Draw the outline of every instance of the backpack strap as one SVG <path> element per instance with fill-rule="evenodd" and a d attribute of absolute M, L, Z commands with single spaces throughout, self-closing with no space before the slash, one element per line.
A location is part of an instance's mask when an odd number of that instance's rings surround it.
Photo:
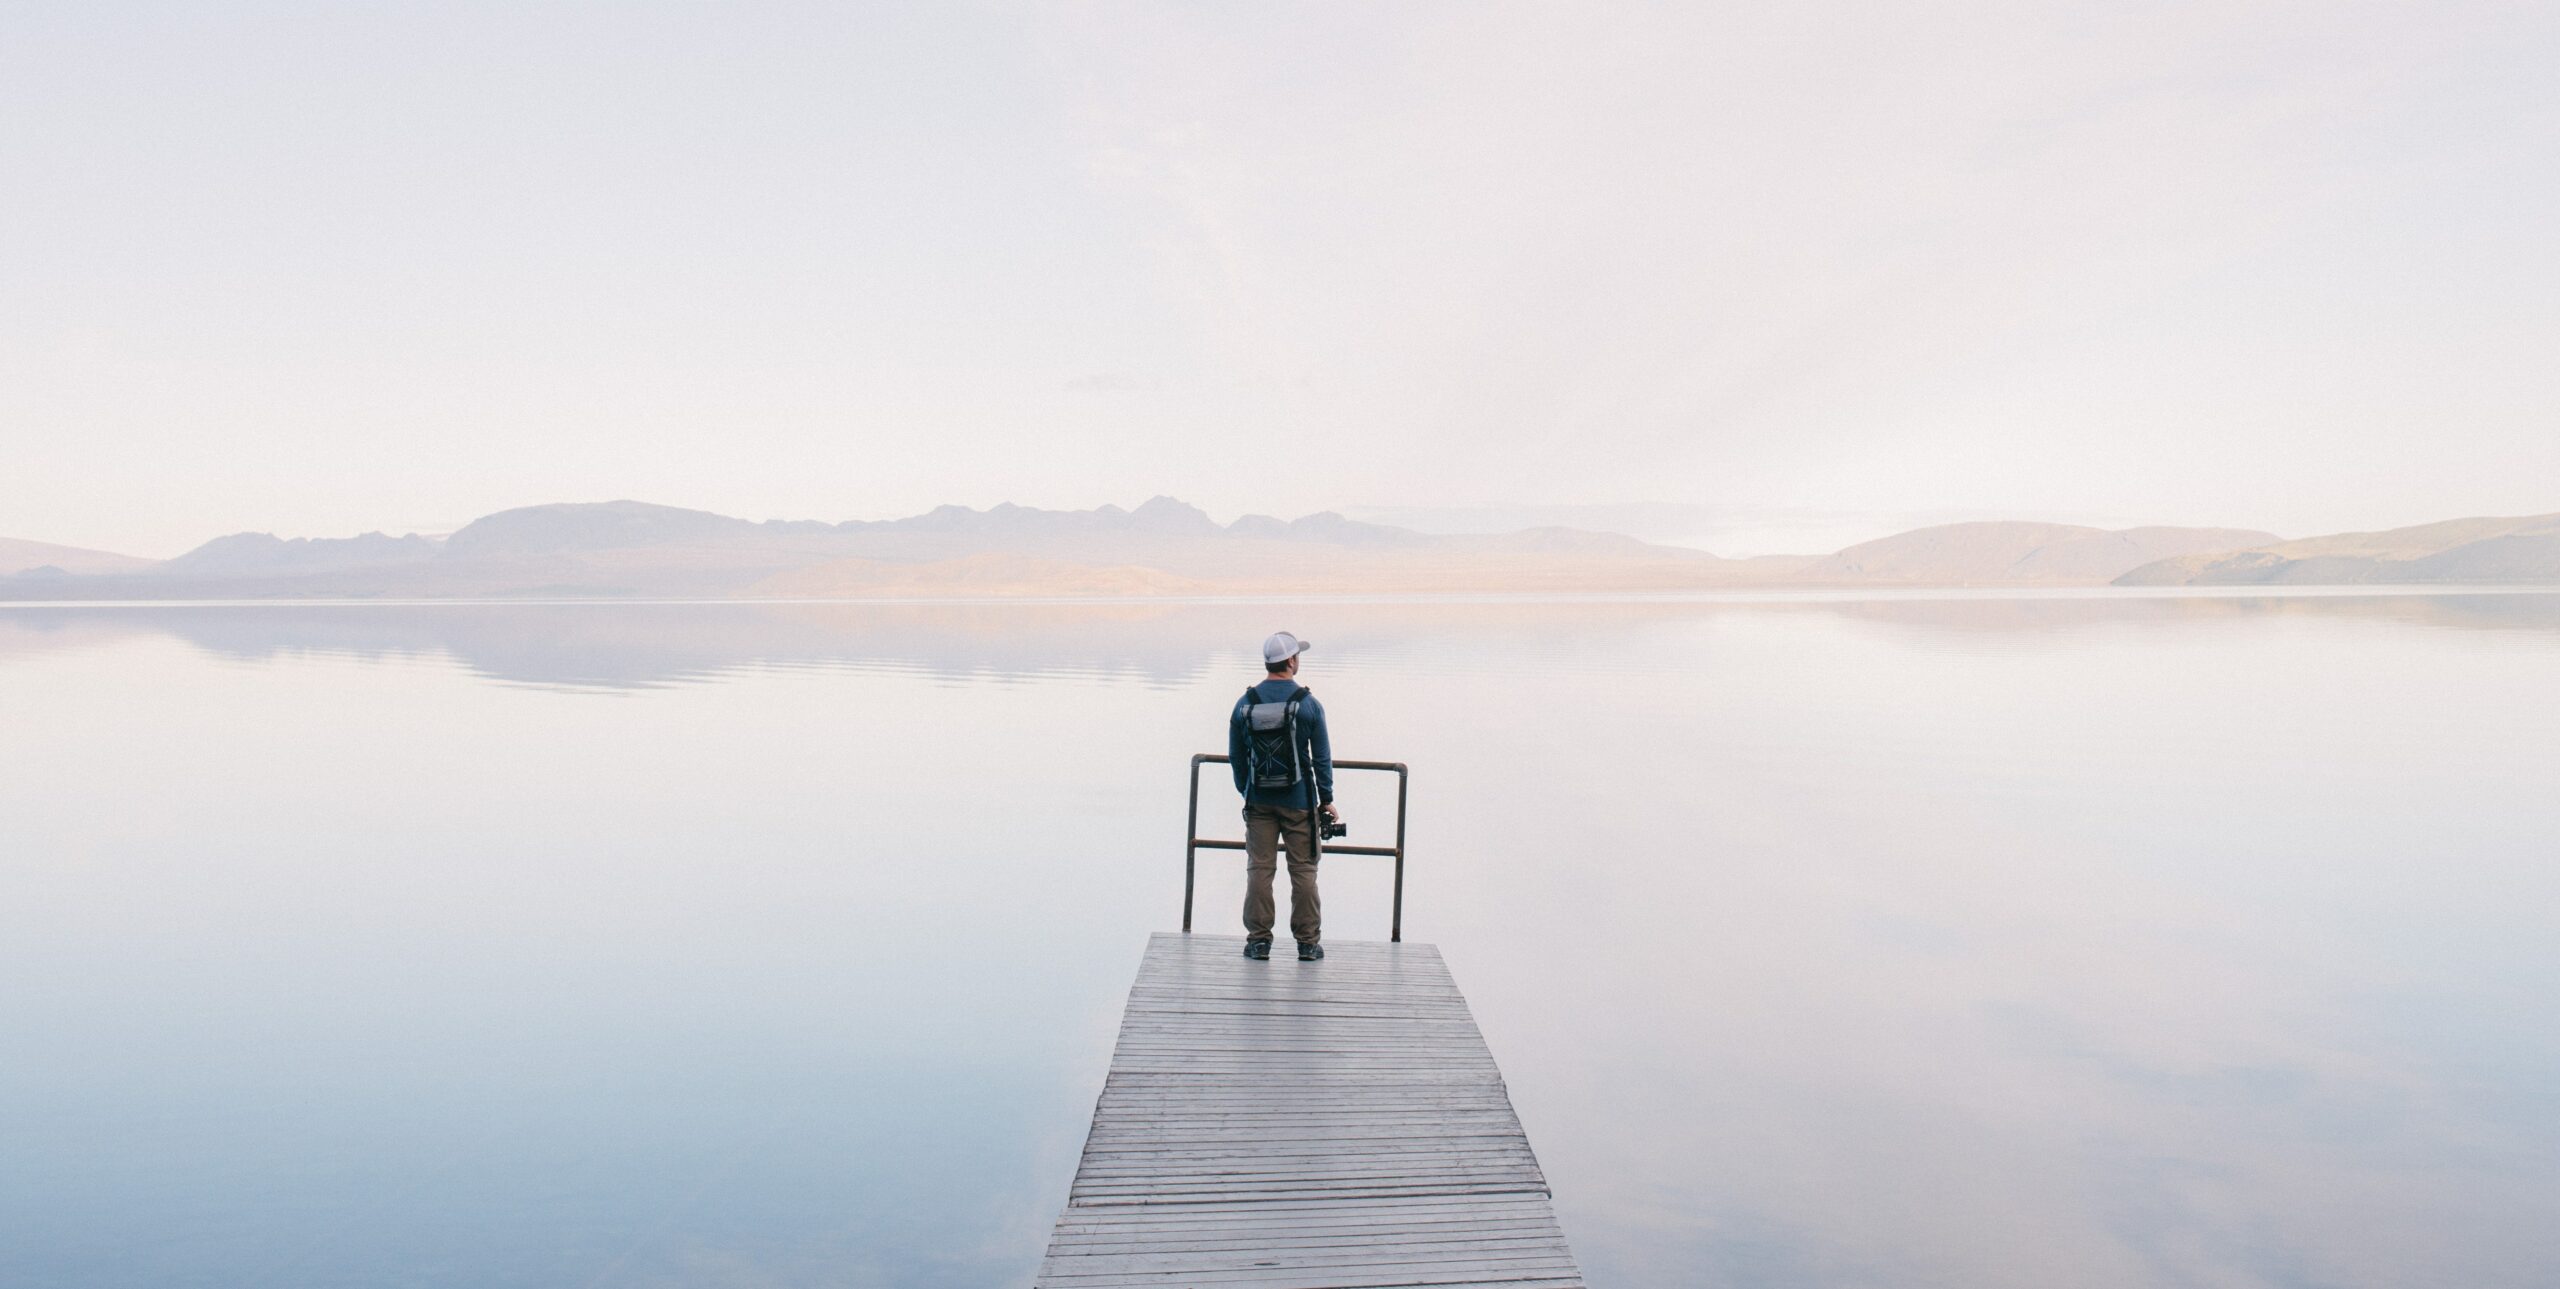
<path fill-rule="evenodd" d="M 1313 761 L 1305 755 L 1306 751 L 1298 722 L 1298 713 L 1302 701 L 1312 696 L 1308 687 L 1297 686 L 1287 700 L 1286 729 L 1292 775 L 1299 782 L 1292 787 L 1305 787 L 1311 800 L 1315 795 Z"/>
<path fill-rule="evenodd" d="M 1265 704 L 1259 696 L 1259 685 L 1249 685 L 1242 695 L 1243 711 L 1247 742 L 1247 758 L 1249 767 L 1257 763 L 1254 729 L 1257 708 Z"/>

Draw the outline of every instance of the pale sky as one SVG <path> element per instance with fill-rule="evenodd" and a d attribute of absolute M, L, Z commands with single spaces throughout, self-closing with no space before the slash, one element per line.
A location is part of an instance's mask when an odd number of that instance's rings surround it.
<path fill-rule="evenodd" d="M 1225 515 L 1356 507 L 1689 506 L 1732 516 L 1957 514 L 2262 526 L 2291 534 L 2560 507 L 2560 4 L 1670 4 L 132 5 L 87 1 L 0 7 L 0 535 L 166 556 L 223 532 L 441 531 L 507 505 L 632 497 L 756 517 L 885 518 L 947 502 L 1082 507 L 1170 492 Z"/>

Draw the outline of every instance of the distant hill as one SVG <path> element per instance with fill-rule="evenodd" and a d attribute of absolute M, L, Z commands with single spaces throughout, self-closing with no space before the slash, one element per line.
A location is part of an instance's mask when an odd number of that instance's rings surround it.
<path fill-rule="evenodd" d="M 2152 527 L 2111 530 L 2060 524 L 1992 522 L 1933 526 L 1819 555 L 1733 559 L 1608 533 L 1549 526 L 1499 534 L 1427 534 L 1325 512 L 1289 520 L 1253 514 L 1223 525 L 1190 504 L 1159 496 L 1133 509 L 941 508 L 916 516 L 882 521 L 757 521 L 630 500 L 530 506 L 487 515 L 442 538 L 378 533 L 315 540 L 246 532 L 215 539 L 175 559 L 156 562 L 24 542 L 0 544 L 0 557 L 24 564 L 0 578 L 0 599 L 609 597 L 842 599 L 1152 597 L 1215 595 L 1638 593 L 1786 587 L 2074 586 L 2337 582 L 2560 583 L 2560 516 L 2448 523 L 2288 542 L 2258 530 Z"/>
<path fill-rule="evenodd" d="M 899 564 L 856 558 L 830 561 L 766 577 L 749 589 L 754 595 L 778 598 L 936 598 L 956 596 L 1003 598 L 1089 597 L 1108 598 L 1197 595 L 1215 592 L 1218 587 L 1151 568 L 1126 565 L 1099 566 L 1068 563 L 1029 556 L 986 553 L 924 564 Z"/>
<path fill-rule="evenodd" d="M 1289 521 L 1249 515 L 1223 527 L 1185 504 L 1161 498 L 1131 511 L 1052 512 L 1000 506 L 984 513 L 948 508 L 914 519 L 845 528 L 866 554 L 774 575 L 756 584 L 755 593 L 794 596 L 903 596 L 940 590 L 951 595 L 1144 595 L 1294 593 L 1464 593 L 1667 590 L 1764 582 L 1775 570 L 1762 562 L 1724 560 L 1704 552 L 1657 546 L 1614 535 L 1547 529 L 1491 536 L 1433 536 L 1351 520 L 1329 511 Z"/>
<path fill-rule="evenodd" d="M 1253 514 L 1223 526 L 1186 502 L 1159 496 L 1137 507 L 1055 511 L 1005 504 L 982 510 L 949 505 L 908 518 L 879 521 L 756 521 L 629 500 L 532 506 L 484 516 L 440 540 L 416 535 L 290 540 L 259 532 L 219 538 L 176 559 L 113 577 L 60 579 L 6 589 L 18 599 L 93 595 L 114 598 L 200 597 L 753 596 L 861 598 L 1099 596 L 1371 592 L 1660 591 L 1767 584 L 1801 567 L 1810 557 L 1738 560 L 1611 535 L 1550 527 L 1490 536 L 1433 536 L 1325 512 L 1289 520 Z"/>
<path fill-rule="evenodd" d="M 2468 518 L 2375 532 L 2359 532 L 2258 544 L 2239 549 L 2166 558 L 2127 571 L 2113 581 L 2125 586 L 2385 584 L 2560 584 L 2560 514 L 2508 518 Z"/>
<path fill-rule="evenodd" d="M 242 533 L 214 539 L 153 569 L 162 576 L 196 579 L 287 577 L 425 563 L 439 553 L 436 541 L 414 534 L 396 538 L 375 531 L 348 539 L 282 539 L 267 533 Z"/>
<path fill-rule="evenodd" d="M 1924 528 L 1852 546 L 1801 569 L 1800 578 L 1810 582 L 1898 583 L 1920 585 L 2101 585 L 2135 568 L 2173 556 L 2232 549 L 2279 540 L 2274 534 L 2242 529 L 2155 527 L 2109 530 L 2073 525 L 2023 522 L 1969 522 Z"/>
<path fill-rule="evenodd" d="M 0 538 L 0 576 L 31 574 L 40 577 L 134 572 L 151 567 L 156 561 L 113 553 L 25 540 Z"/>
<path fill-rule="evenodd" d="M 711 513 L 625 500 L 605 503 L 555 504 L 514 509 L 481 517 L 448 536 L 444 550 L 454 559 L 507 559 L 585 551 L 628 549 L 686 544 L 722 544 L 754 541 L 762 529 L 753 522 Z"/>

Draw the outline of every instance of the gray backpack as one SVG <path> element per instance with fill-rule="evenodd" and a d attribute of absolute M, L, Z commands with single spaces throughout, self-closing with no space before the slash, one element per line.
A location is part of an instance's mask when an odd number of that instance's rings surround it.
<path fill-rule="evenodd" d="M 1265 702 L 1258 698 L 1258 687 L 1248 689 L 1244 696 L 1248 785 L 1259 790 L 1287 790 L 1298 786 L 1308 778 L 1301 754 L 1303 743 L 1299 736 L 1298 713 L 1301 701 L 1311 696 L 1308 688 L 1300 686 L 1283 701 Z"/>

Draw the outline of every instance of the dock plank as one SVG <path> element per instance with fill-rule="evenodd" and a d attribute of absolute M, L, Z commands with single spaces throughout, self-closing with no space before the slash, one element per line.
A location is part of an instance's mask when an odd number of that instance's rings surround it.
<path fill-rule="evenodd" d="M 1325 961 L 1298 963 L 1285 942 L 1267 963 L 1242 958 L 1242 937 L 1166 934 L 1152 937 L 1131 991 L 1118 1043 L 1072 1188 L 1035 1282 L 1041 1289 L 1123 1289 L 1130 1286 L 1233 1286 L 1237 1289 L 1457 1289 L 1488 1284 L 1523 1289 L 1582 1289 L 1584 1282 L 1553 1214 L 1547 1184 L 1464 997 L 1433 946 L 1366 942 L 1329 943 Z"/>

